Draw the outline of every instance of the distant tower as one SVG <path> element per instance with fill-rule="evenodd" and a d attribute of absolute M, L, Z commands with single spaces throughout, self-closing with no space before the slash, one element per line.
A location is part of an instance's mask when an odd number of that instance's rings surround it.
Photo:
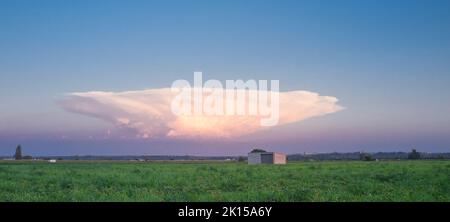
<path fill-rule="evenodd" d="M 15 152 L 14 158 L 17 160 L 23 159 L 22 158 L 22 150 L 20 145 L 18 145 Z"/>

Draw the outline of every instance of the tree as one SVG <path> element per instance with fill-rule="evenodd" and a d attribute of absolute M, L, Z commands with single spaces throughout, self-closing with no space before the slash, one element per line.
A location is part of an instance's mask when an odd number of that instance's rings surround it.
<path fill-rule="evenodd" d="M 261 153 L 268 152 L 262 149 L 254 149 L 250 152 L 253 153 Z"/>
<path fill-rule="evenodd" d="M 16 148 L 15 154 L 14 157 L 16 160 L 21 160 L 22 158 L 22 152 L 21 145 L 18 145 Z"/>
<path fill-rule="evenodd" d="M 360 153 L 360 160 L 367 161 L 372 161 L 374 160 L 371 154 L 365 153 Z"/>
<path fill-rule="evenodd" d="M 412 153 L 411 151 L 408 155 L 408 159 L 417 160 L 415 159 L 420 159 L 421 156 L 420 153 L 415 150 L 417 149 L 412 149 Z"/>

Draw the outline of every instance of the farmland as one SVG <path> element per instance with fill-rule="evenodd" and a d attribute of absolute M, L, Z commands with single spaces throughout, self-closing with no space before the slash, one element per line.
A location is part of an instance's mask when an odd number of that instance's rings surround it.
<path fill-rule="evenodd" d="M 165 162 L 91 161 L 60 161 L 53 163 L 34 161 L 0 161 L 0 201 L 450 201 L 450 161 L 442 160 L 423 160 L 421 161 L 388 161 L 370 162 L 356 161 L 292 162 L 286 165 L 249 165 L 237 162 L 183 162 L 169 161 Z"/>

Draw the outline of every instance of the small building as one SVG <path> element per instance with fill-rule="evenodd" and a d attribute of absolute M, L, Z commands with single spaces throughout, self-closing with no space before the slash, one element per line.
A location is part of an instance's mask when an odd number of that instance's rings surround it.
<path fill-rule="evenodd" d="M 248 164 L 286 164 L 286 155 L 282 153 L 272 152 L 250 152 L 252 153 L 248 153 Z"/>

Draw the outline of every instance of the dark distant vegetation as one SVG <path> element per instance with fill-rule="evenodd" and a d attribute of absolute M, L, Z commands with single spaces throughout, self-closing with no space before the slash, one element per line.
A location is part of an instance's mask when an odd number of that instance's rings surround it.
<path fill-rule="evenodd" d="M 415 150 L 417 149 L 412 149 L 411 153 L 408 154 L 408 159 L 415 160 L 420 159 L 421 157 L 420 153 Z"/>
<path fill-rule="evenodd" d="M 14 159 L 19 160 L 23 159 L 22 158 L 22 150 L 21 145 L 18 145 L 15 152 L 14 157 Z"/>
<path fill-rule="evenodd" d="M 375 160 L 372 156 L 371 154 L 365 153 L 361 153 L 360 156 L 360 160 L 367 161 L 373 161 Z"/>
<path fill-rule="evenodd" d="M 237 162 L 193 162 L 189 163 L 169 162 L 140 162 L 124 161 L 120 162 L 96 161 L 64 161 L 53 163 L 42 161 L 0 161 L 0 201 L 450 201 L 450 161 L 442 160 L 406 160 L 404 161 L 332 161 L 292 162 L 285 165 L 249 165 Z"/>
<path fill-rule="evenodd" d="M 296 154 L 288 155 L 288 161 L 297 161 L 320 160 L 362 160 L 361 152 L 354 152 L 350 153 L 328 153 L 306 154 Z M 385 160 L 404 160 L 409 159 L 410 153 L 404 152 L 376 152 L 374 153 L 363 153 L 370 155 L 372 159 Z M 450 153 L 420 153 L 419 159 L 450 159 Z"/>
<path fill-rule="evenodd" d="M 23 155 L 23 153 L 21 145 L 18 145 L 16 148 L 13 158 L 16 160 L 31 160 L 34 158 L 30 155 Z"/>
<path fill-rule="evenodd" d="M 242 162 L 247 161 L 247 158 L 242 156 L 239 156 L 238 158 L 238 162 Z"/>
<path fill-rule="evenodd" d="M 333 160 L 360 160 L 364 161 L 385 160 L 394 160 L 409 159 L 413 160 L 418 159 L 450 159 L 450 153 L 419 153 L 415 148 L 410 153 L 400 152 L 386 152 L 368 153 L 364 152 L 342 153 L 328 153 L 306 154 L 292 154 L 287 156 L 288 161 Z M 54 159 L 59 160 L 127 160 L 144 161 L 167 160 L 185 160 L 189 161 L 204 160 L 215 161 L 213 160 L 222 161 L 222 160 L 243 162 L 247 160 L 247 156 L 191 156 L 187 155 L 181 156 L 157 155 L 142 155 L 136 156 L 132 155 L 118 156 L 101 156 L 97 155 L 93 156 L 92 155 L 82 156 L 76 155 L 74 156 L 45 156 L 35 157 L 35 159 L 46 160 Z M 22 156 L 22 147 L 18 145 L 13 157 L 17 160 L 30 160 L 34 158 L 29 155 Z M 262 149 L 253 149 L 250 153 L 268 152 Z M 0 157 L 2 159 L 8 159 L 11 157 Z"/>
<path fill-rule="evenodd" d="M 51 159 L 64 160 L 141 160 L 145 161 L 166 160 L 203 160 L 220 161 L 224 160 L 241 161 L 246 161 L 246 156 L 170 156 L 156 155 L 116 156 L 110 156 L 90 155 L 88 156 L 36 156 L 32 158 L 47 160 Z M 361 152 L 355 152 L 351 153 L 328 153 L 306 154 L 292 154 L 287 156 L 288 161 L 299 161 L 322 160 L 361 160 Z M 378 152 L 376 153 L 367 153 L 375 160 L 407 160 L 409 153 L 403 152 Z M 442 159 L 450 159 L 450 153 L 420 153 L 420 159 Z M 0 159 L 4 159 L 11 158 L 11 156 L 2 156 Z"/>

